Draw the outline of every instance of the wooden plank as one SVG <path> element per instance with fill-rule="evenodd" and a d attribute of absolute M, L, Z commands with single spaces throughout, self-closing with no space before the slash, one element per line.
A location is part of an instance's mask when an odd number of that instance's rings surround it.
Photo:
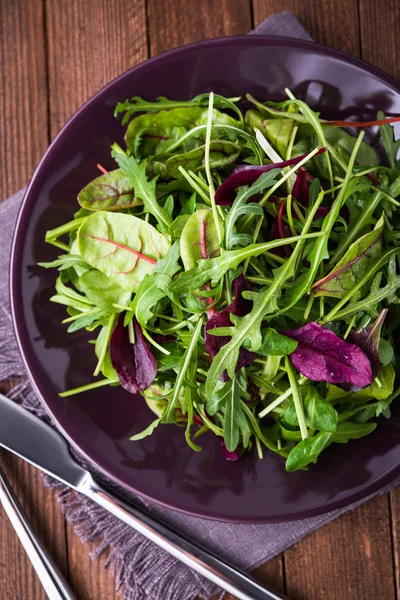
<path fill-rule="evenodd" d="M 27 4 L 14 0 L 0 3 L 0 58 L 1 70 L 0 103 L 1 126 L 0 147 L 0 201 L 26 184 L 48 143 L 47 96 L 46 68 L 42 0 L 34 0 Z M 35 530 L 62 570 L 66 572 L 66 544 L 64 520 L 55 498 L 44 486 L 39 472 L 6 452 L 0 451 L 0 461 L 9 480 Z M 4 512 L 0 510 L 0 597 L 10 600 L 45 600 L 47 597 L 15 533 Z"/>
<path fill-rule="evenodd" d="M 23 461 L 1 450 L 0 460 L 8 480 L 19 499 L 26 515 L 38 536 L 65 576 L 67 576 L 66 540 L 64 519 L 57 501 L 53 494 L 44 486 L 41 476 L 38 471 Z M 0 510 L 0 597 L 9 600 L 46 600 L 47 597 L 5 513 Z"/>
<path fill-rule="evenodd" d="M 393 573 L 390 528 L 388 516 L 388 496 L 379 496 L 355 510 L 346 514 L 309 536 L 285 553 L 287 596 L 298 599 L 318 600 L 322 598 L 332 600 L 375 598 L 390 600 L 395 599 L 395 591 L 393 583 Z"/>
<path fill-rule="evenodd" d="M 246 34 L 251 28 L 251 13 L 249 0 L 212 0 L 165 0 L 161 2 L 157 0 L 148 0 L 148 20 L 150 47 L 150 54 L 154 55 L 165 50 L 202 39 L 231 35 Z"/>
<path fill-rule="evenodd" d="M 379 3 L 374 0 L 360 0 L 360 21 L 361 43 L 361 54 L 363 58 L 386 71 L 396 77 L 400 79 L 400 47 L 398 37 L 398 32 L 400 24 L 400 3 L 389 0 L 383 0 Z"/>
<path fill-rule="evenodd" d="M 54 137 L 70 116 L 90 97 L 103 86 L 124 71 L 147 58 L 146 14 L 144 0 L 133 0 L 129 2 L 122 0 L 72 0 L 68 2 L 61 0 L 47 0 L 46 7 L 47 32 L 49 59 L 50 114 L 50 135 Z M 82 544 L 71 526 L 67 523 L 68 554 L 70 578 L 78 600 L 100 599 L 107 600 L 116 600 L 115 581 L 109 569 L 102 570 L 104 556 L 96 561 L 91 561 L 90 552 L 96 544 Z"/>
<path fill-rule="evenodd" d="M 0 61 L 1 69 L 0 104 L 1 124 L 0 147 L 0 201 L 8 195 L 16 191 L 28 182 L 33 170 L 47 146 L 47 99 L 43 29 L 43 19 L 42 0 L 34 0 L 26 6 L 17 0 L 10 0 L 6 2 L 0 2 Z"/>
<path fill-rule="evenodd" d="M 218 2 L 211 0 L 172 0 L 161 2 L 157 0 L 148 0 L 148 31 L 150 46 L 150 54 L 155 55 L 165 50 L 202 39 L 211 38 L 226 35 L 235 35 L 247 33 L 252 27 L 250 4 L 247 0 L 235 0 L 234 6 L 231 0 L 222 0 Z M 283 569 L 281 556 L 276 558 L 255 571 L 254 575 L 261 581 L 278 590 L 283 591 Z M 231 600 L 232 596 L 227 595 L 227 600 Z"/>
<path fill-rule="evenodd" d="M 340 1 L 334 2 L 330 0 L 321 0 L 317 3 L 313 0 L 273 0 L 253 0 L 255 26 L 257 25 L 269 15 L 275 13 L 279 13 L 285 10 L 290 10 L 298 19 L 314 40 L 320 43 L 330 45 L 354 54 L 359 51 L 358 7 L 357 0 Z"/>
<path fill-rule="evenodd" d="M 147 58 L 147 48 L 145 0 L 133 0 L 129 2 L 122 0 L 73 0 L 66 2 L 62 0 L 46 0 L 47 31 L 49 59 L 50 115 L 51 136 L 54 137 L 59 130 L 81 105 L 96 92 L 118 75 L 138 63 Z"/>
<path fill-rule="evenodd" d="M 400 486 L 390 492 L 391 525 L 392 527 L 392 542 L 393 562 L 393 566 L 397 596 L 397 600 L 400 598 Z"/>

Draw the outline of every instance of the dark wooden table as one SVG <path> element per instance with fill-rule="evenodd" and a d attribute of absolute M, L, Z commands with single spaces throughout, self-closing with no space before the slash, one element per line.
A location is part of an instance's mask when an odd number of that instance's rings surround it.
<path fill-rule="evenodd" d="M 398 39 L 400 20 L 400 2 L 396 0 L 162 0 L 0 0 L 0 199 L 4 198 L 27 183 L 43 152 L 65 122 L 86 99 L 117 75 L 141 61 L 166 49 L 204 38 L 246 33 L 270 14 L 291 9 L 316 41 L 333 46 L 364 58 L 400 78 L 400 47 Z M 380 496 L 314 533 L 255 572 L 259 579 L 285 592 L 294 600 L 394 600 L 400 597 L 399 565 L 400 551 L 400 488 L 387 495 Z M 110 571 L 101 569 L 102 560 L 92 561 L 88 555 L 96 544 L 82 545 L 72 528 L 65 520 L 55 497 L 44 488 L 39 474 L 21 461 L 2 453 L 0 459 L 34 526 L 70 582 L 79 600 L 115 600 L 117 596 Z M 45 600 L 46 596 L 7 519 L 0 510 L 0 600 Z"/>

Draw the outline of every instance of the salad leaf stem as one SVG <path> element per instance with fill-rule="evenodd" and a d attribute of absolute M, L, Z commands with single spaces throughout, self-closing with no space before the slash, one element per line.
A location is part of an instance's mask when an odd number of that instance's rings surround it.
<path fill-rule="evenodd" d="M 170 400 L 163 416 L 163 422 L 167 423 L 173 421 L 173 411 L 179 406 L 179 395 L 185 379 L 187 371 L 189 367 L 192 356 L 198 344 L 198 341 L 200 336 L 203 323 L 203 318 L 201 315 L 193 331 L 192 337 L 183 357 L 183 362 L 181 367 L 180 367 Z"/>
<path fill-rule="evenodd" d="M 291 386 L 296 412 L 301 434 L 303 440 L 307 438 L 308 434 L 304 411 L 302 402 L 299 391 L 298 386 L 297 380 L 292 366 L 289 357 L 285 355 L 285 364 L 289 379 L 289 382 Z"/>
<path fill-rule="evenodd" d="M 112 313 L 109 317 L 107 325 L 107 328 L 97 365 L 94 372 L 94 376 L 97 376 L 99 374 L 102 367 L 109 348 L 109 344 L 112 332 L 115 324 L 116 318 L 116 314 Z"/>
<path fill-rule="evenodd" d="M 206 203 L 208 205 L 210 205 L 210 200 L 209 195 L 206 194 L 200 186 L 188 172 L 180 165 L 178 168 L 181 173 L 191 186 L 199 195 Z"/>
<path fill-rule="evenodd" d="M 210 167 L 210 146 L 212 125 L 214 93 L 210 91 L 209 98 L 208 113 L 206 134 L 205 147 L 205 154 L 204 159 L 206 176 L 208 181 L 211 206 L 214 218 L 215 225 L 220 246 L 222 245 L 223 239 L 223 234 L 215 200 L 215 190 Z"/>
<path fill-rule="evenodd" d="M 83 392 L 88 391 L 102 387 L 107 385 L 118 384 L 118 379 L 113 380 L 109 379 L 103 379 L 98 381 L 82 386 L 69 390 L 59 393 L 58 395 L 63 398 L 82 393 Z"/>

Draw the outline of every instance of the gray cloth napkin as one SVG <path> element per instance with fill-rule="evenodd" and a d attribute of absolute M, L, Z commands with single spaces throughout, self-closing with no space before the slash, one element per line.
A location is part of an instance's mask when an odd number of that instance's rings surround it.
<path fill-rule="evenodd" d="M 96 540 L 99 544 L 92 557 L 98 556 L 104 551 L 109 551 L 106 564 L 110 564 L 116 579 L 116 588 L 123 591 L 123 600 L 140 600 L 146 597 L 152 600 L 192 600 L 196 597 L 208 598 L 218 591 L 215 586 L 167 554 L 83 496 L 79 496 L 53 480 L 46 478 L 46 484 L 58 491 L 58 496 L 68 521 L 72 523 L 83 542 Z M 217 522 L 184 515 L 146 501 L 145 505 L 151 512 L 190 538 L 198 541 L 233 564 L 250 571 L 275 556 L 314 530 L 361 503 L 316 517 L 294 522 L 266 525 L 242 525 Z M 2 228 L 0 249 L 0 381 L 9 378 L 18 378 L 20 382 L 9 395 L 39 417 L 49 420 L 32 389 L 26 375 L 13 333 L 9 301 L 9 287 L 8 276 L 12 233 L 24 191 L 21 190 L 0 205 L 0 221 Z M 251 33 L 277 35 L 311 39 L 291 13 L 287 12 L 277 15 L 272 15 Z M 139 503 L 143 502 L 106 481 L 107 485 L 123 494 L 129 501 Z M 379 492 L 383 493 L 400 483 L 400 478 Z"/>

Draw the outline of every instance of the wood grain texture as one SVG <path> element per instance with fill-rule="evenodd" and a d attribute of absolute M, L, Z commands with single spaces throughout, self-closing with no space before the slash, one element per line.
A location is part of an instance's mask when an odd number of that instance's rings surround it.
<path fill-rule="evenodd" d="M 400 25 L 400 3 L 396 0 L 381 0 L 379 3 L 374 0 L 360 0 L 360 21 L 361 47 L 362 57 L 366 60 L 383 69 L 394 76 L 400 79 L 400 46 L 398 36 Z"/>
<path fill-rule="evenodd" d="M 334 2 L 330 0 L 300 0 L 253 0 L 255 26 L 271 14 L 289 10 L 295 15 L 314 40 L 320 43 L 329 45 L 354 54 L 359 53 L 358 0 L 343 0 L 339 2 Z"/>
<path fill-rule="evenodd" d="M 150 50 L 152 56 L 167 49 L 203 39 L 221 36 L 244 34 L 252 28 L 251 19 L 250 0 L 242 0 L 148 0 L 148 19 Z"/>
<path fill-rule="evenodd" d="M 42 477 L 38 471 L 23 461 L 12 456 L 4 451 L 0 451 L 0 459 L 3 469 L 10 484 L 20 501 L 25 514 L 41 541 L 48 550 L 65 577 L 68 571 L 66 549 L 66 540 L 64 519 L 57 501 L 53 494 L 43 485 Z M 4 511 L 0 509 L 0 598 L 10 600 L 46 600 L 47 597 Z"/>
<path fill-rule="evenodd" d="M 88 2 L 84 0 L 46 0 L 46 30 L 48 53 L 49 83 L 49 109 L 51 138 L 55 136 L 63 125 L 82 104 L 102 87 L 124 71 L 147 58 L 146 12 L 144 0 L 92 0 Z M 70 525 L 67 525 L 68 559 L 71 584 L 79 600 L 114 600 L 117 596 L 115 589 L 115 582 L 110 570 L 101 568 L 104 563 L 103 557 L 93 562 L 89 553 L 94 546 L 82 544 Z"/>
<path fill-rule="evenodd" d="M 71 116 L 87 99 L 121 73 L 147 58 L 146 16 L 144 0 L 92 0 L 88 2 L 84 0 L 46 0 L 47 42 L 48 48 L 50 106 L 50 127 L 52 138 Z"/>
<path fill-rule="evenodd" d="M 390 522 L 388 518 L 388 499 L 386 495 L 377 497 L 357 509 L 342 516 L 328 525 L 316 531 L 285 553 L 285 562 L 286 584 L 288 596 L 297 600 L 319 600 L 324 599 L 335 600 L 352 599 L 365 600 L 395 600 L 394 577 L 392 559 Z"/>
<path fill-rule="evenodd" d="M 397 600 L 400 598 L 400 487 L 398 487 L 390 492 L 389 496 L 391 519 L 392 541 L 393 565 L 396 592 L 397 594 Z"/>
<path fill-rule="evenodd" d="M 0 0 L 0 113 L 1 117 L 0 152 L 0 199 L 14 192 L 27 183 L 33 170 L 47 146 L 47 99 L 44 38 L 43 33 L 43 13 L 42 0 L 33 0 L 26 5 L 18 0 Z"/>
<path fill-rule="evenodd" d="M 0 201 L 26 184 L 48 144 L 47 91 L 42 0 L 34 0 L 27 4 L 14 0 L 0 1 L 0 62 L 1 66 L 0 105 L 1 122 L 0 149 Z M 20 460 L 1 450 L 0 461 L 11 484 L 39 537 L 49 550 L 64 574 L 67 570 L 65 529 L 64 520 L 56 499 L 44 486 L 39 472 Z M 6 515 L 0 510 L 0 598 L 10 600 L 45 600 L 47 597 Z"/>

